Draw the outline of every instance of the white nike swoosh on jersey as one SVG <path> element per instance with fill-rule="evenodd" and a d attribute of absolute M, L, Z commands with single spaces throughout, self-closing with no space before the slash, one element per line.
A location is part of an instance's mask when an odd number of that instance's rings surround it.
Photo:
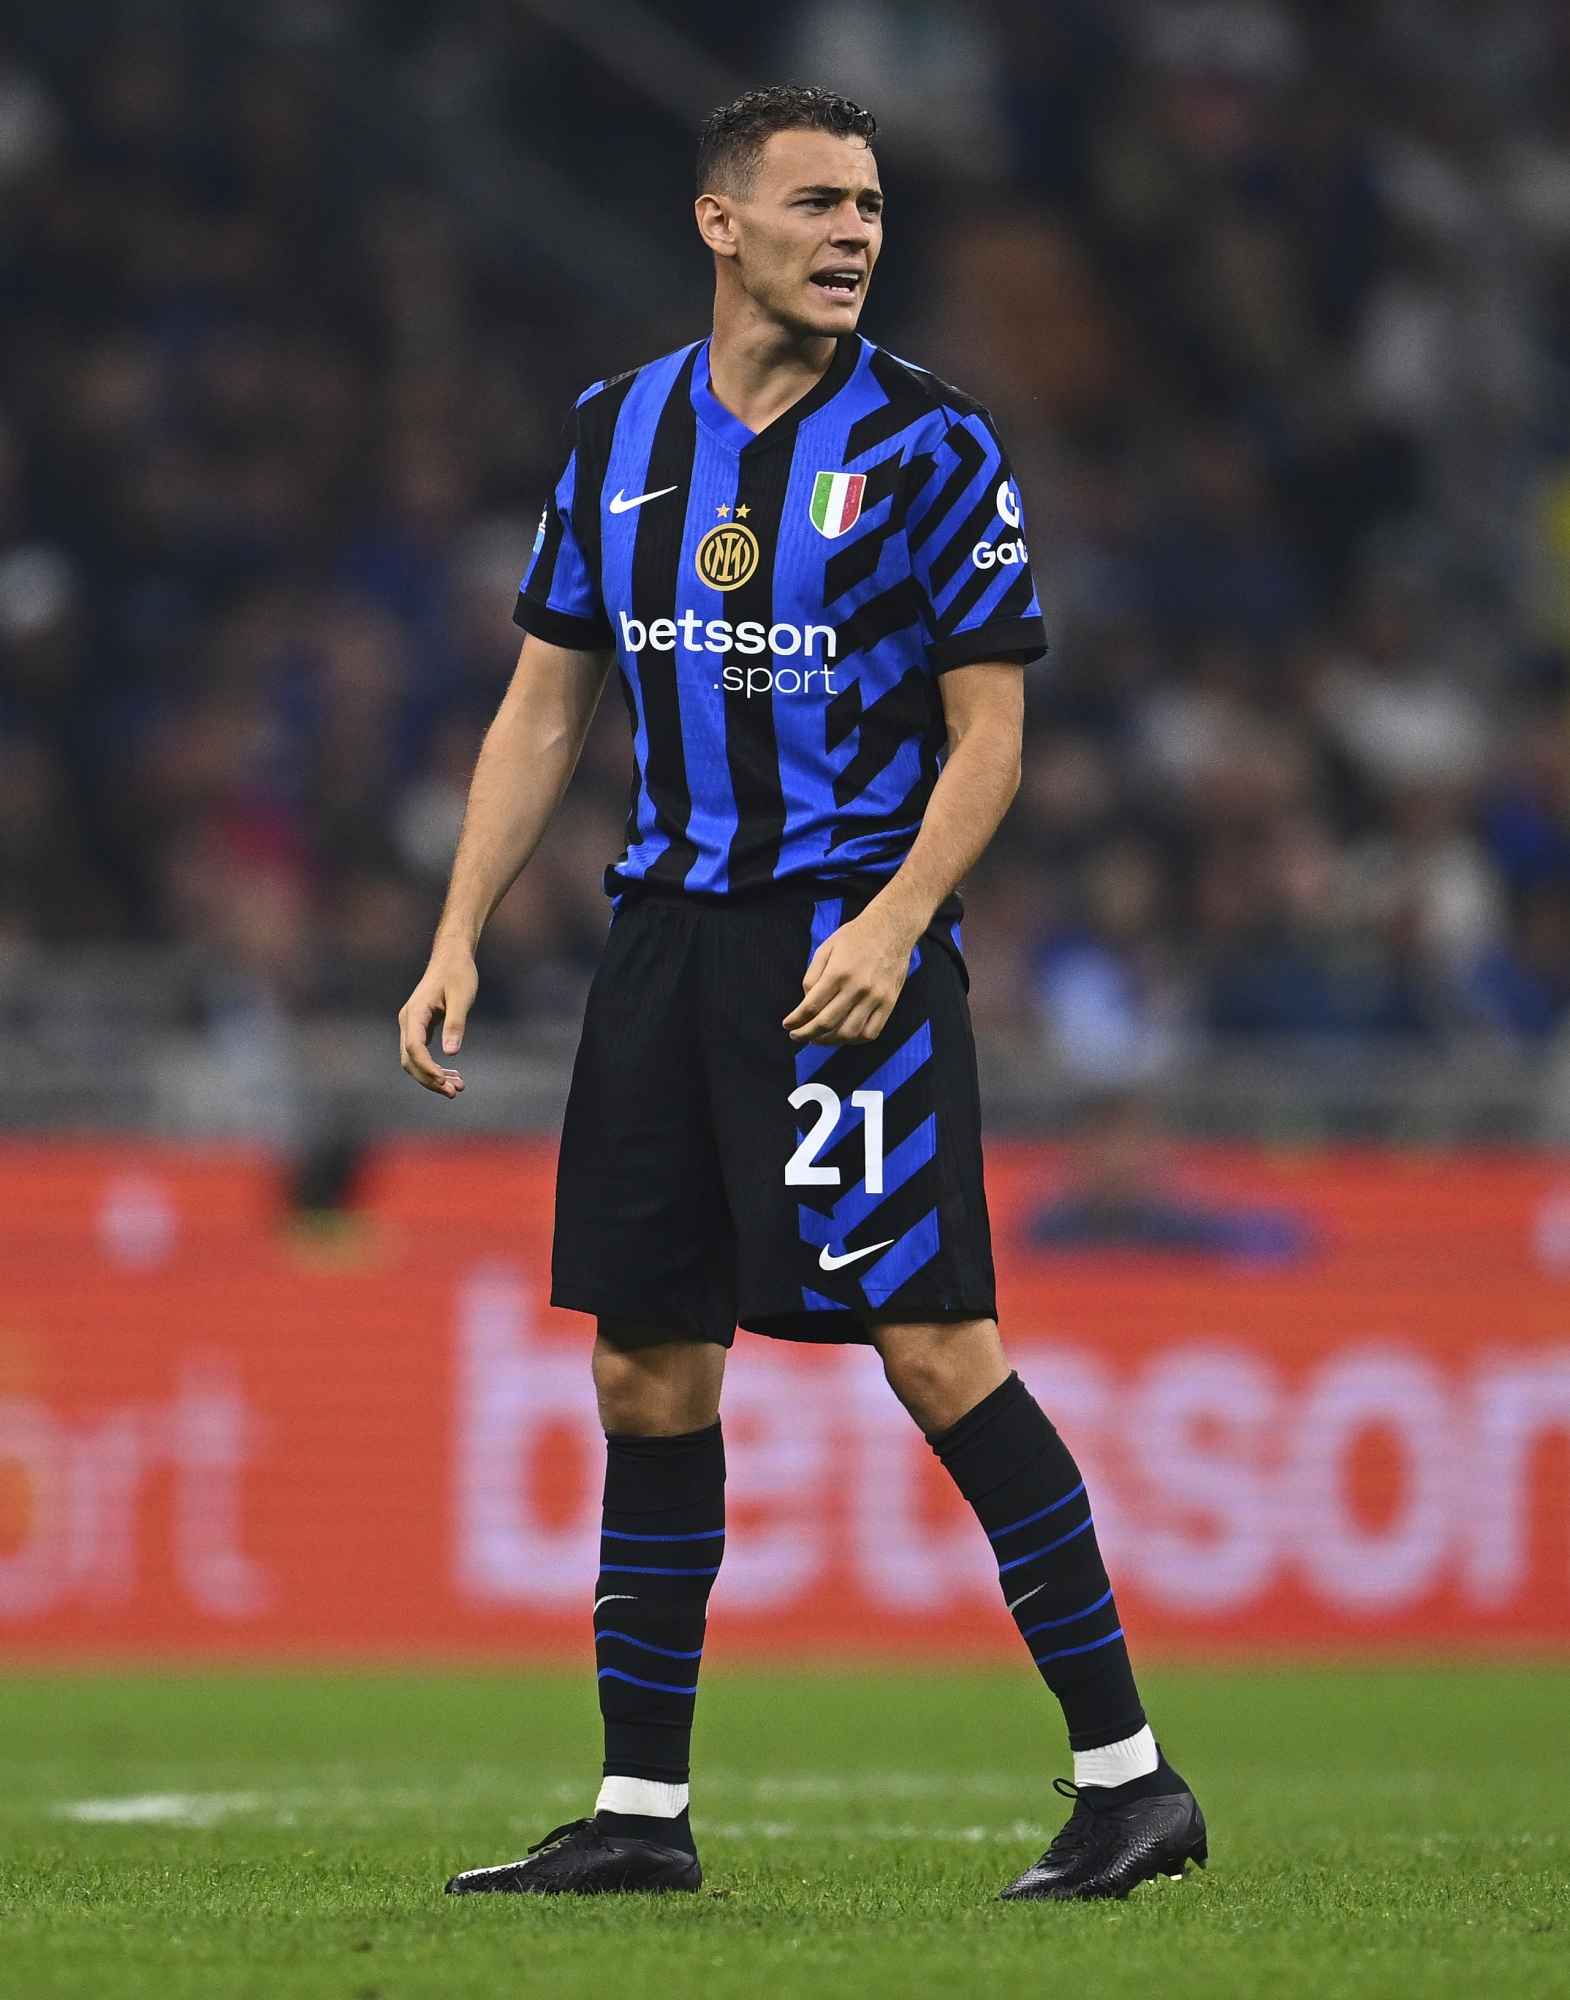
<path fill-rule="evenodd" d="M 679 489 L 674 485 L 663 489 L 647 492 L 629 499 L 624 497 L 620 488 L 609 504 L 609 511 L 613 514 L 620 514 L 633 509 L 653 499 L 667 495 Z"/>
<path fill-rule="evenodd" d="M 884 1248 L 890 1247 L 895 1239 L 888 1239 L 882 1242 L 838 1256 L 833 1256 L 826 1245 L 821 1248 L 819 1261 L 820 1268 L 827 1272 L 832 1272 Z"/>
<path fill-rule="evenodd" d="M 616 1601 L 636 1601 L 635 1594 L 624 1593 L 607 1595 L 595 1600 L 592 1610 L 597 1611 L 603 1604 Z"/>

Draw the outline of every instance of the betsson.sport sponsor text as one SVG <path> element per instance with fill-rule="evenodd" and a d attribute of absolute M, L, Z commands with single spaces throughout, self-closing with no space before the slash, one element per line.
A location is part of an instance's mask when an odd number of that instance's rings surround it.
<path fill-rule="evenodd" d="M 703 620 L 691 609 L 676 617 L 645 622 L 619 614 L 622 651 L 633 656 L 648 650 L 670 652 L 676 650 L 679 636 L 682 650 L 694 654 L 723 655 L 733 651 L 747 656 L 773 655 L 775 666 L 727 664 L 715 686 L 750 696 L 767 693 L 835 695 L 838 691 L 831 662 L 837 650 L 836 632 L 829 625 L 777 623 L 767 628 L 759 621 Z M 820 639 L 825 663 L 802 667 L 780 666 L 779 659 L 798 655 L 813 661 Z"/>

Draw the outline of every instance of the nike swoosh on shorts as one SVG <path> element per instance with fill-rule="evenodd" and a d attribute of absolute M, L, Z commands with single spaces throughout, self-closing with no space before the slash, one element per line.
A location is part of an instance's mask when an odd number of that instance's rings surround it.
<path fill-rule="evenodd" d="M 826 1245 L 821 1248 L 819 1261 L 820 1268 L 827 1272 L 832 1272 L 884 1248 L 890 1247 L 894 1239 L 888 1239 L 879 1243 L 846 1253 L 840 1256 L 833 1256 Z"/>
<path fill-rule="evenodd" d="M 665 496 L 679 489 L 674 485 L 669 487 L 648 492 L 629 499 L 624 497 L 620 488 L 609 504 L 609 511 L 613 514 L 620 514 L 633 509 L 653 499 Z"/>

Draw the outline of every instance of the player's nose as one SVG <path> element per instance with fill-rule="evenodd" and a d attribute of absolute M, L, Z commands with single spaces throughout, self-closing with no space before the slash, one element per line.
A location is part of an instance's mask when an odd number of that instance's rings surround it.
<path fill-rule="evenodd" d="M 845 202 L 835 213 L 833 221 L 832 241 L 838 246 L 864 246 L 872 241 L 873 229 L 871 222 L 853 202 Z"/>

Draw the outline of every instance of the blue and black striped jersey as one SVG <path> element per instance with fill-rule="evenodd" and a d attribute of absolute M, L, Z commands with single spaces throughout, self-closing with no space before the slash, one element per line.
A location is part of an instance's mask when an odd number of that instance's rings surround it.
<path fill-rule="evenodd" d="M 1047 642 L 1028 562 L 1017 489 L 988 412 L 931 375 L 850 334 L 816 388 L 756 436 L 712 395 L 705 341 L 589 390 L 578 404 L 564 467 L 546 506 L 515 616 L 524 629 L 564 648 L 615 648 L 634 737 L 636 773 L 625 853 L 606 876 L 612 894 L 635 882 L 717 896 L 890 875 L 910 849 L 941 765 L 946 737 L 937 676 L 969 662 L 1039 657 Z"/>

